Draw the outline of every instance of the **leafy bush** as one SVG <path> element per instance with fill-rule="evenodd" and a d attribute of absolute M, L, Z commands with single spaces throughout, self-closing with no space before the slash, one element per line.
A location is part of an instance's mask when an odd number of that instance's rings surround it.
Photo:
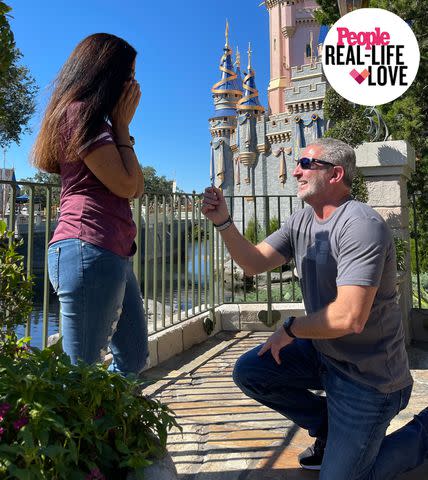
<path fill-rule="evenodd" d="M 352 182 L 351 189 L 351 194 L 355 200 L 365 203 L 368 201 L 368 193 L 367 184 L 365 178 L 357 167 L 356 174 Z"/>
<path fill-rule="evenodd" d="M 325 118 L 329 120 L 329 127 L 323 136 L 334 138 L 342 141 L 354 148 L 363 143 L 367 138 L 367 121 L 363 116 L 364 108 L 350 103 L 331 88 L 329 88 L 326 93 L 324 101 L 324 112 Z"/>
<path fill-rule="evenodd" d="M 17 253 L 16 249 L 22 243 L 13 241 L 13 232 L 8 232 L 6 224 L 3 220 L 0 220 L 0 352 L 6 341 L 13 340 L 16 326 L 25 324 L 27 319 L 31 312 L 32 306 L 32 280 L 26 276 L 23 259 L 23 256 Z"/>
<path fill-rule="evenodd" d="M 244 237 L 249 241 L 254 244 L 258 243 L 271 233 L 279 229 L 280 225 L 277 217 L 272 217 L 269 221 L 269 225 L 266 232 L 265 232 L 264 228 L 261 227 L 260 223 L 255 221 L 253 216 L 248 222 L 244 233 Z"/>
<path fill-rule="evenodd" d="M 250 242 L 254 244 L 257 244 L 262 238 L 262 229 L 259 223 L 255 221 L 254 217 L 253 216 L 248 222 L 244 234 L 245 238 Z"/>
<path fill-rule="evenodd" d="M 266 236 L 274 232 L 280 228 L 280 224 L 278 218 L 276 217 L 272 217 L 269 222 L 269 227 L 267 233 L 266 231 Z"/>
<path fill-rule="evenodd" d="M 177 424 L 167 407 L 158 402 L 137 394 L 138 383 L 107 371 L 103 365 L 88 365 L 82 362 L 77 365 L 72 365 L 69 358 L 62 350 L 60 342 L 49 348 L 20 353 L 12 357 L 4 355 L 0 356 L 0 415 L 2 419 L 0 431 L 0 478 L 43 479 L 85 480 L 91 478 L 125 478 L 127 469 L 135 470 L 139 478 L 143 478 L 142 470 L 165 448 L 168 429 Z"/>
<path fill-rule="evenodd" d="M 412 272 L 417 273 L 416 264 L 418 264 L 419 272 L 428 272 L 428 194 L 420 194 L 411 197 L 411 201 L 414 208 L 410 208 L 410 214 L 411 236 L 410 242 L 411 264 Z M 418 257 L 416 257 L 416 239 L 418 246 Z"/>
<path fill-rule="evenodd" d="M 421 308 L 428 309 L 428 273 L 421 273 L 419 279 L 420 294 Z M 412 273 L 412 281 L 413 303 L 413 307 L 419 307 L 418 284 L 416 275 Z"/>
<path fill-rule="evenodd" d="M 399 237 L 394 237 L 394 240 L 396 252 L 396 257 L 397 271 L 405 271 L 406 269 L 406 260 L 408 249 L 408 242 Z"/>
<path fill-rule="evenodd" d="M 0 478 L 30 480 L 98 480 L 126 478 L 128 472 L 132 470 L 139 479 L 143 479 L 143 471 L 165 448 L 168 430 L 177 425 L 171 411 L 159 402 L 145 397 L 139 393 L 141 386 L 136 379 L 124 378 L 118 374 L 108 372 L 104 365 L 88 365 L 83 362 L 72 365 L 69 357 L 63 352 L 61 342 L 43 350 L 27 347 L 26 338 L 18 341 L 15 332 L 16 326 L 23 324 L 31 310 L 31 281 L 25 276 L 22 258 L 16 254 L 14 242 L 3 221 L 0 225 L 0 306 L 1 310 L 0 369 Z"/>

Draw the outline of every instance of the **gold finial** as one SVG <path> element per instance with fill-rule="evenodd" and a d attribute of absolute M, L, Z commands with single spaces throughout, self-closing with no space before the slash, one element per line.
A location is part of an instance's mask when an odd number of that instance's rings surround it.
<path fill-rule="evenodd" d="M 226 23 L 225 36 L 226 40 L 225 44 L 225 48 L 229 48 L 229 26 L 228 21 L 226 18 Z"/>
<path fill-rule="evenodd" d="M 235 65 L 240 68 L 240 54 L 238 46 L 236 48 L 236 56 Z"/>
<path fill-rule="evenodd" d="M 248 52 L 248 71 L 252 70 L 251 69 L 251 56 L 252 52 L 251 47 L 251 43 L 249 42 L 248 50 L 247 54 Z"/>

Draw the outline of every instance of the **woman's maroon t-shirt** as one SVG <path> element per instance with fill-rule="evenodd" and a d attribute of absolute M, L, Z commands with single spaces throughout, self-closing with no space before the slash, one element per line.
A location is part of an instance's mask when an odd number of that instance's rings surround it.
<path fill-rule="evenodd" d="M 84 158 L 90 153 L 104 145 L 115 144 L 113 132 L 107 121 L 100 129 L 99 134 L 84 144 L 76 153 L 76 157 L 70 161 L 64 156 L 59 159 L 60 165 L 61 182 L 60 215 L 57 227 L 50 244 L 65 239 L 77 238 L 87 242 L 111 251 L 116 254 L 124 257 L 133 255 L 137 249 L 134 240 L 136 233 L 136 227 L 133 221 L 129 201 L 114 194 L 103 185 L 84 163 Z M 68 142 L 75 127 L 79 112 L 83 105 L 76 103 L 68 108 L 66 126 L 63 131 L 63 143 Z"/>

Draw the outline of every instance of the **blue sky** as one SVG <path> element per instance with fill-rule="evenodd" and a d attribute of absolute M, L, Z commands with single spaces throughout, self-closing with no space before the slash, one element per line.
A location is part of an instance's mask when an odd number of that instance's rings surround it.
<path fill-rule="evenodd" d="M 30 123 L 32 134 L 23 135 L 20 146 L 12 145 L 6 153 L 6 166 L 15 166 L 18 179 L 31 176 L 36 172 L 29 164 L 29 155 L 49 94 L 49 85 L 77 43 L 92 32 L 108 32 L 123 37 L 138 50 L 136 76 L 142 87 L 142 98 L 130 129 L 136 140 L 136 151 L 141 164 L 155 167 L 159 175 L 177 179 L 178 187 L 185 191 L 202 190 L 209 182 L 209 140 L 208 119 L 213 110 L 210 87 L 221 78 L 218 66 L 224 44 L 225 18 L 229 19 L 229 39 L 234 51 L 237 44 L 240 48 L 243 69 L 247 66 L 246 55 L 249 40 L 252 47 L 252 65 L 256 72 L 256 80 L 262 104 L 267 106 L 267 88 L 269 80 L 269 37 L 268 12 L 259 0 L 235 0 L 210 2 L 198 0 L 180 1 L 166 0 L 157 2 L 150 0 L 55 0 L 40 0 L 33 2 L 26 0 L 5 0 L 13 9 L 11 23 L 17 46 L 24 55 L 22 62 L 29 68 L 40 89 L 37 99 L 37 111 Z"/>

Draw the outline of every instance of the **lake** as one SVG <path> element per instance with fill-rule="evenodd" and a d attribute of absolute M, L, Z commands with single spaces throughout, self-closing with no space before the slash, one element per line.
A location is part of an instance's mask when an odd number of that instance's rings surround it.
<path fill-rule="evenodd" d="M 192 275 L 191 246 L 189 246 L 187 267 L 183 258 L 181 262 L 181 300 L 178 299 L 178 288 L 177 265 L 174 265 L 173 278 L 173 305 L 174 313 L 179 307 L 184 311 L 186 307 L 191 309 L 193 302 L 191 288 Z M 41 349 L 43 336 L 43 299 L 42 278 L 36 281 L 33 310 L 31 317 L 31 345 Z M 58 332 L 59 330 L 59 302 L 57 296 L 51 291 L 49 303 L 48 326 L 48 336 Z M 198 245 L 195 246 L 194 274 L 195 282 L 195 306 L 198 301 Z M 202 259 L 201 266 L 201 298 L 202 304 L 205 300 L 204 284 L 205 270 L 204 250 L 202 245 L 201 255 Z M 157 301 L 161 302 L 162 281 L 161 277 L 162 267 L 162 261 L 160 258 L 157 263 L 158 272 L 157 287 Z M 166 272 L 167 276 L 166 281 L 165 303 L 167 311 L 169 311 L 170 292 L 169 287 L 169 279 L 170 265 L 167 261 L 166 266 Z M 154 291 L 152 277 L 148 287 L 148 298 L 153 298 Z M 186 267 L 188 274 L 188 297 L 186 302 L 185 293 L 185 275 Z M 17 332 L 20 337 L 25 336 L 25 327 L 18 327 Z M 158 302 L 158 312 L 162 309 Z M 153 270 L 153 266 L 149 270 L 152 275 Z"/>

